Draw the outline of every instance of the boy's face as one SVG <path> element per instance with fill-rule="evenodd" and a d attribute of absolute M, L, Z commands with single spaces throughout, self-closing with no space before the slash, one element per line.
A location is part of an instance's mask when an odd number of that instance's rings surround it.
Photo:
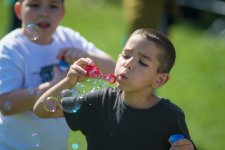
<path fill-rule="evenodd" d="M 25 0 L 22 2 L 17 2 L 15 5 L 15 11 L 18 17 L 18 18 L 22 20 L 22 28 L 24 28 L 29 24 L 35 24 L 39 26 L 42 32 L 41 31 L 41 36 L 44 37 L 51 37 L 57 27 L 62 19 L 63 19 L 64 13 L 64 6 L 62 0 Z"/>
<path fill-rule="evenodd" d="M 159 55 L 160 51 L 156 45 L 152 42 L 146 39 L 140 35 L 133 35 L 128 41 L 125 46 L 117 61 L 115 72 L 119 86 L 119 87 L 125 91 L 141 91 L 149 89 L 153 89 L 161 86 L 167 78 L 163 77 L 166 75 L 157 72 L 158 68 L 160 64 L 157 58 L 157 55 Z"/>

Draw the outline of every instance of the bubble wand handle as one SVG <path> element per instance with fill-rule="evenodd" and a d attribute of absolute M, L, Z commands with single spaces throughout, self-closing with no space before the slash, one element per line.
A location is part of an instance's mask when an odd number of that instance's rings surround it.
<path fill-rule="evenodd" d="M 101 72 L 99 68 L 98 68 L 94 65 L 87 65 L 83 68 L 87 71 L 86 77 L 87 76 L 94 78 L 98 78 L 100 76 L 104 78 L 102 79 L 104 79 L 111 84 L 115 83 L 116 81 L 116 76 L 113 74 L 109 74 L 105 75 Z"/>
<path fill-rule="evenodd" d="M 86 77 L 87 76 L 94 78 L 97 78 L 98 76 L 102 76 L 102 73 L 101 72 L 96 66 L 92 65 L 87 65 L 83 68 L 87 71 Z"/>

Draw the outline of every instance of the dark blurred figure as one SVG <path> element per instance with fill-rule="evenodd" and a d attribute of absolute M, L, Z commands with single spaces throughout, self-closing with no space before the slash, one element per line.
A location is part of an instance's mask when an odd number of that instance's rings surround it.
<path fill-rule="evenodd" d="M 17 28 L 21 27 L 21 22 L 16 16 L 14 12 L 14 4 L 18 1 L 16 0 L 6 0 L 4 1 L 7 6 L 8 6 L 9 10 L 9 20 L 7 32 L 9 32 Z"/>
<path fill-rule="evenodd" d="M 127 20 L 128 25 L 128 29 L 127 34 L 131 34 L 134 31 L 139 28 L 152 28 L 157 30 L 167 35 L 168 35 L 168 31 L 169 27 L 172 23 L 174 23 L 178 16 L 179 12 L 178 5 L 176 4 L 176 0 L 123 0 L 123 4 L 125 13 L 125 16 Z"/>

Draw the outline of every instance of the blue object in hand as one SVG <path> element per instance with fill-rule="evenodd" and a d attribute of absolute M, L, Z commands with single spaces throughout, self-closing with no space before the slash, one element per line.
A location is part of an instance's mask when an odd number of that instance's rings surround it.
<path fill-rule="evenodd" d="M 181 134 L 173 134 L 175 135 L 171 135 L 169 139 L 169 142 L 172 144 L 176 142 L 177 141 L 184 139 L 184 136 Z"/>
<path fill-rule="evenodd" d="M 65 60 L 64 56 L 63 55 L 59 63 L 59 67 L 61 71 L 67 71 L 68 70 L 70 66 Z"/>

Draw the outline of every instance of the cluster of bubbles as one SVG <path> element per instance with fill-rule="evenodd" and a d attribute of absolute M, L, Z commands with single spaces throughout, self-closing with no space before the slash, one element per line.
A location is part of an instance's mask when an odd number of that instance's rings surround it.
<path fill-rule="evenodd" d="M 81 83 L 78 82 L 72 89 L 65 89 L 61 91 L 60 95 L 62 98 L 60 104 L 56 97 L 51 97 L 51 96 L 46 98 L 44 104 L 44 109 L 49 112 L 55 112 L 58 107 L 59 107 L 64 111 L 68 113 L 76 113 L 80 108 L 83 101 L 83 97 L 82 95 L 88 92 L 93 92 L 100 89 L 104 88 L 111 85 L 109 84 L 111 84 L 115 83 L 116 79 L 115 75 L 111 74 L 104 75 L 101 72 L 96 66 L 92 65 L 88 65 L 83 68 L 87 71 L 87 76 L 90 77 Z M 66 103 L 63 102 L 66 101 Z"/>
<path fill-rule="evenodd" d="M 74 113 L 78 112 L 81 106 L 83 101 L 83 97 L 82 95 L 88 92 L 93 92 L 100 89 L 108 86 L 112 86 L 112 84 L 116 81 L 115 76 L 110 74 L 106 75 L 103 75 L 99 70 L 99 69 L 94 66 L 86 66 L 87 76 L 92 77 L 87 79 L 81 83 L 78 82 L 72 89 L 65 89 L 60 92 L 60 96 L 62 97 L 61 102 L 62 103 L 59 103 L 57 98 L 55 97 L 51 97 L 51 96 L 46 98 L 44 104 L 44 109 L 49 112 L 55 112 L 58 107 L 59 107 L 64 111 L 68 113 Z M 32 136 L 33 142 L 36 142 L 34 146 L 39 147 L 41 140 L 39 135 L 34 133 Z M 77 143 L 73 143 L 72 145 L 72 149 L 75 150 L 79 149 L 79 145 Z M 63 101 L 67 101 L 64 104 Z"/>
<path fill-rule="evenodd" d="M 58 107 L 59 107 L 64 111 L 68 113 L 76 113 L 80 108 L 83 101 L 83 97 L 82 95 L 88 92 L 93 92 L 97 90 L 98 90 L 111 85 L 100 79 L 92 79 L 90 78 L 81 83 L 77 83 L 72 89 L 66 89 L 62 90 L 60 94 L 62 98 L 61 101 L 61 103 L 59 103 L 57 98 L 55 97 L 47 97 L 45 100 L 44 105 L 44 109 L 49 112 L 55 112 Z M 62 103 L 65 101 L 66 101 L 66 103 Z M 95 84 L 90 84 L 93 83 Z"/>

